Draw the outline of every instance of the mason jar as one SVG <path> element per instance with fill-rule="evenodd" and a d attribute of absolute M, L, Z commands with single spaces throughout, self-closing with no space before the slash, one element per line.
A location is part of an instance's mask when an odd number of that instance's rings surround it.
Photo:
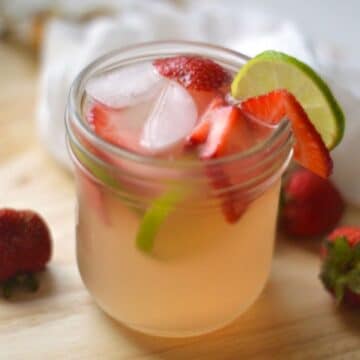
<path fill-rule="evenodd" d="M 235 72 L 248 60 L 246 56 L 224 48 L 192 42 L 153 42 L 125 48 L 106 55 L 93 62 L 78 75 L 71 89 L 66 115 L 68 148 L 74 165 L 78 205 L 77 212 L 76 246 L 78 266 L 83 282 L 98 305 L 109 315 L 130 328 L 152 335 L 175 337 L 182 337 L 203 334 L 222 327 L 235 319 L 253 304 L 263 289 L 270 271 L 274 245 L 281 176 L 288 165 L 292 154 L 292 135 L 289 121 L 283 121 L 266 139 L 249 150 L 221 158 L 202 161 L 193 158 L 179 159 L 161 159 L 138 154 L 104 141 L 90 129 L 84 115 L 85 88 L 89 79 L 113 69 L 123 68 L 144 61 L 151 61 L 157 58 L 185 54 L 194 54 L 212 59 L 231 72 Z M 242 214 L 236 222 L 227 221 L 222 210 L 229 199 L 242 209 Z M 223 168 L 231 169 L 236 180 L 230 186 L 223 178 Z M 217 186 L 210 183 L 209 172 Z"/>

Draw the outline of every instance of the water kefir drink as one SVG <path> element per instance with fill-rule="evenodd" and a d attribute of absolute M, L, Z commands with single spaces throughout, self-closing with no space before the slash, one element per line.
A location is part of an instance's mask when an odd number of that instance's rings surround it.
<path fill-rule="evenodd" d="M 221 94 L 224 111 L 214 110 L 213 121 L 220 121 L 216 117 L 226 118 L 235 106 L 227 94 L 234 69 L 226 68 L 226 78 L 216 92 L 188 89 L 182 84 L 159 73 L 151 60 L 101 72 L 87 80 L 82 101 L 82 118 L 87 127 L 104 140 L 148 161 L 142 162 L 125 155 L 116 155 L 94 145 L 79 147 L 71 146 L 76 168 L 78 196 L 77 255 L 82 279 L 100 307 L 108 314 L 129 327 L 149 334 L 175 337 L 196 335 L 214 330 L 232 321 L 252 304 L 262 291 L 270 270 L 278 205 L 280 177 L 290 153 L 288 148 L 264 165 L 265 152 L 259 150 L 252 158 L 248 156 L 235 161 L 211 165 L 211 145 L 197 144 L 189 140 L 197 127 L 211 111 L 215 100 Z M 248 129 L 242 150 L 247 152 L 249 147 L 260 147 L 272 137 L 275 130 L 262 128 L 256 120 L 246 119 Z M 243 186 L 253 178 L 259 178 L 253 185 Z M 240 175 L 235 174 L 239 167 L 244 170 Z M 234 110 L 233 116 L 240 115 Z"/>

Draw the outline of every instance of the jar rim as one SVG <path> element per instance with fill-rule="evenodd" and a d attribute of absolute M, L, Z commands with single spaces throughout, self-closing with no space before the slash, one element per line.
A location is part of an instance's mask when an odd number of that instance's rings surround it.
<path fill-rule="evenodd" d="M 201 162 L 197 159 L 174 159 L 158 158 L 147 155 L 142 155 L 110 143 L 103 139 L 90 129 L 83 120 L 82 111 L 81 112 L 83 96 L 85 91 L 85 84 L 96 72 L 99 67 L 104 67 L 108 62 L 112 66 L 115 58 L 120 57 L 120 60 L 115 65 L 120 66 L 130 62 L 142 60 L 144 56 L 151 58 L 184 54 L 194 54 L 209 57 L 236 70 L 251 58 L 241 53 L 224 47 L 201 42 L 187 41 L 175 40 L 177 41 L 156 41 L 139 43 L 111 51 L 99 57 L 87 65 L 77 76 L 73 82 L 69 93 L 68 102 L 67 113 L 65 117 L 67 133 L 71 137 L 74 135 L 72 127 L 73 124 L 80 135 L 92 144 L 104 150 L 113 156 L 121 158 L 141 164 L 159 167 L 172 167 L 188 169 L 203 166 L 203 162 Z M 235 161 L 244 160 L 259 153 L 263 152 L 274 145 L 284 134 L 287 135 L 288 141 L 292 141 L 291 130 L 291 125 L 288 120 L 284 119 L 275 129 L 271 135 L 263 141 L 244 151 L 218 158 L 204 160 L 208 166 L 216 166 Z"/>

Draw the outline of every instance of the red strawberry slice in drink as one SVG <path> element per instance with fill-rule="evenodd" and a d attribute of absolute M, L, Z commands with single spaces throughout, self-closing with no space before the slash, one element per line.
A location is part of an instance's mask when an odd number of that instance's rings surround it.
<path fill-rule="evenodd" d="M 211 60 L 197 56 L 174 56 L 176 57 L 161 58 L 154 61 L 153 63 L 158 72 L 165 77 L 175 80 L 185 87 L 189 90 L 208 91 L 219 90 L 220 88 L 229 84 L 231 80 L 229 73 L 222 67 L 218 64 Z"/>
<path fill-rule="evenodd" d="M 223 106 L 213 110 L 212 117 L 212 125 L 206 142 L 199 149 L 201 158 L 206 159 L 220 158 L 229 155 L 241 152 L 252 147 L 254 143 L 253 135 L 246 119 L 238 108 L 234 106 Z M 236 165 L 231 163 L 220 165 L 217 169 L 208 167 L 208 172 L 212 179 L 212 183 L 214 187 L 220 190 L 241 184 L 242 180 L 242 175 Z M 222 206 L 225 217 L 229 223 L 233 223 L 237 221 L 246 209 L 248 202 L 241 192 L 235 190 L 227 191 L 222 197 Z"/>
<path fill-rule="evenodd" d="M 254 139 L 247 119 L 238 107 L 227 104 L 225 100 L 222 96 L 217 96 L 211 103 L 198 124 L 188 138 L 189 145 L 200 145 L 199 150 L 200 157 L 204 159 L 221 157 L 245 150 L 254 144 Z"/>
<path fill-rule="evenodd" d="M 218 158 L 244 151 L 254 145 L 254 140 L 247 120 L 238 107 L 229 105 L 216 108 L 209 114 L 211 126 L 206 142 L 200 147 L 200 154 L 201 158 Z"/>
<path fill-rule="evenodd" d="M 211 102 L 208 106 L 206 110 L 201 118 L 199 123 L 194 129 L 187 139 L 188 143 L 192 145 L 196 145 L 205 143 L 209 134 L 212 123 L 216 114 L 214 111 L 216 109 L 222 107 L 226 105 L 225 99 L 221 96 L 216 96 Z"/>
<path fill-rule="evenodd" d="M 124 127 L 124 121 L 121 120 L 123 109 L 112 109 L 102 104 L 98 103 L 94 103 L 87 114 L 87 119 L 93 131 L 103 139 L 113 144 L 123 148 L 129 148 L 133 144 L 137 142 L 131 141 L 134 136 L 131 132 L 127 131 Z"/>
<path fill-rule="evenodd" d="M 329 177 L 332 171 L 332 161 L 330 157 L 329 152 L 319 134 L 316 130 L 314 126 L 310 121 L 306 113 L 300 104 L 293 95 L 286 90 L 276 90 L 267 94 L 245 100 L 241 105 L 242 111 L 250 116 L 254 117 L 270 125 L 277 124 L 282 120 L 286 118 L 290 120 L 295 138 L 294 153 L 294 157 L 297 162 L 314 173 L 324 178 Z"/>
<path fill-rule="evenodd" d="M 231 78 L 228 72 L 218 64 L 209 59 L 207 59 L 197 56 L 175 56 L 177 57 L 172 57 L 155 60 L 153 63 L 158 72 L 165 77 L 176 81 L 185 87 L 191 95 L 197 106 L 198 116 L 202 116 L 213 99 L 221 94 L 225 94 L 229 91 Z"/>
<path fill-rule="evenodd" d="M 198 145 L 199 157 L 205 160 L 219 158 L 246 150 L 254 145 L 254 139 L 247 120 L 243 115 L 238 107 L 226 104 L 223 98 L 220 97 L 213 100 L 200 122 L 189 137 L 188 141 L 192 145 Z M 242 176 L 239 172 L 236 164 L 229 162 L 231 164 L 207 165 L 206 171 L 210 178 L 212 186 L 217 190 L 222 191 L 221 200 L 223 212 L 225 217 L 229 223 L 233 223 L 237 221 L 243 213 L 249 203 L 239 191 L 228 189 L 231 187 L 240 184 L 242 180 Z"/>
<path fill-rule="evenodd" d="M 223 94 L 219 91 L 204 91 L 192 90 L 188 90 L 189 93 L 192 97 L 196 105 L 198 114 L 198 118 L 201 118 L 205 113 L 212 101 L 217 98 Z"/>

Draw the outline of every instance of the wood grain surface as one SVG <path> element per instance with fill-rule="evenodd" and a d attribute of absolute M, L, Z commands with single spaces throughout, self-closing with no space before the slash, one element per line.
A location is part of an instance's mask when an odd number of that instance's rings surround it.
<path fill-rule="evenodd" d="M 36 209 L 47 219 L 52 230 L 54 241 L 54 254 L 49 268 L 41 277 L 41 288 L 37 294 L 18 294 L 10 301 L 0 300 L 0 359 L 172 359 L 202 360 L 249 359 L 360 359 L 360 313 L 336 308 L 318 280 L 319 264 L 317 240 L 302 242 L 278 237 L 272 273 L 266 289 L 254 306 L 232 325 L 222 330 L 206 336 L 177 340 L 149 337 L 131 331 L 116 323 L 105 315 L 97 308 L 81 282 L 76 266 L 74 252 L 74 191 L 72 178 L 52 161 L 37 139 L 34 118 L 36 103 L 37 69 L 36 61 L 20 49 L 0 43 L 0 206 Z M 360 212 L 350 207 L 344 219 L 345 223 L 360 223 Z"/>

